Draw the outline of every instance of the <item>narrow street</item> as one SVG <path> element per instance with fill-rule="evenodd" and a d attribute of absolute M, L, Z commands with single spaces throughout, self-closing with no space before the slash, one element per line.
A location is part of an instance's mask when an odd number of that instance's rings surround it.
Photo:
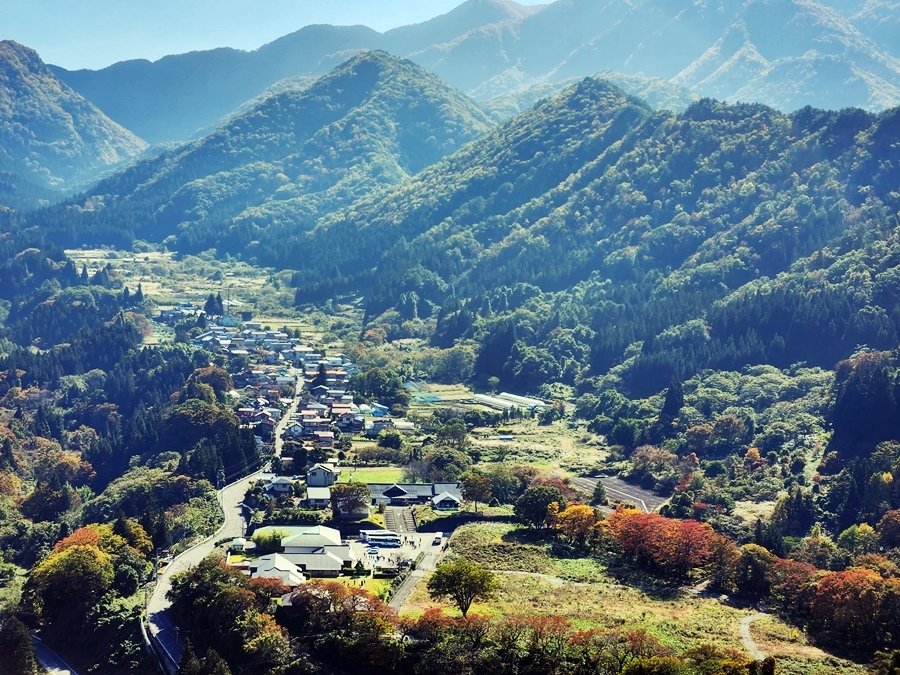
<path fill-rule="evenodd" d="M 434 533 L 412 533 L 405 535 L 416 540 L 416 551 L 425 553 L 423 559 L 404 581 L 391 598 L 389 605 L 395 609 L 399 610 L 412 592 L 419 581 L 430 572 L 434 570 L 443 558 L 451 551 L 448 547 L 445 551 L 444 545 L 433 545 Z"/>
<path fill-rule="evenodd" d="M 224 516 L 224 520 L 220 528 L 212 535 L 177 556 L 158 576 L 156 585 L 147 603 L 147 629 L 166 656 L 167 663 L 163 664 L 168 673 L 176 670 L 182 654 L 182 641 L 170 613 L 171 604 L 166 596 L 171 587 L 171 575 L 188 570 L 197 565 L 215 549 L 215 541 L 243 536 L 245 528 L 241 505 L 245 494 L 264 471 L 259 470 L 225 487 L 217 493 Z M 280 456 L 282 442 L 280 436 L 290 417 L 297 410 L 302 382 L 299 378 L 292 403 L 285 411 L 275 430 L 275 455 Z"/>

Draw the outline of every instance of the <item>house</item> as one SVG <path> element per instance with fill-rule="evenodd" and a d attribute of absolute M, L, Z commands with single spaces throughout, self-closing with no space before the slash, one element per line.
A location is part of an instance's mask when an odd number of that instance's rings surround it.
<path fill-rule="evenodd" d="M 462 503 L 461 499 L 447 491 L 445 491 L 431 499 L 432 507 L 436 510 L 450 510 L 459 508 Z"/>
<path fill-rule="evenodd" d="M 309 508 L 318 509 L 328 508 L 330 506 L 331 498 L 331 491 L 329 487 L 308 487 L 306 502 Z"/>
<path fill-rule="evenodd" d="M 307 485 L 310 487 L 329 487 L 337 482 L 340 472 L 334 465 L 319 463 L 312 466 L 307 473 Z"/>
<path fill-rule="evenodd" d="M 342 543 L 339 531 L 325 526 L 299 527 L 295 534 L 282 538 L 283 557 L 297 566 L 310 576 L 327 577 L 339 576 L 343 568 L 352 566 L 354 559 L 350 546 Z"/>
<path fill-rule="evenodd" d="M 284 429 L 281 435 L 283 439 L 298 439 L 302 437 L 303 433 L 303 425 L 298 422 L 290 422 Z"/>
<path fill-rule="evenodd" d="M 371 495 L 372 505 L 398 505 L 402 506 L 419 503 L 431 503 L 435 497 L 441 497 L 441 503 L 447 503 L 448 496 L 452 499 L 462 502 L 462 496 L 458 483 L 407 483 L 401 484 L 369 483 L 368 487 Z"/>
<path fill-rule="evenodd" d="M 324 385 L 318 385 L 311 388 L 310 393 L 318 399 L 326 397 L 328 394 L 328 387 Z"/>
<path fill-rule="evenodd" d="M 248 568 L 251 578 L 259 578 L 278 579 L 283 585 L 294 588 L 305 582 L 306 578 L 298 566 L 280 554 L 274 553 L 255 559 L 248 564 Z"/>
<path fill-rule="evenodd" d="M 377 438 L 381 431 L 387 429 L 394 429 L 394 422 L 389 419 L 382 419 L 380 420 L 375 420 L 369 423 L 366 423 L 365 434 L 367 438 Z"/>
<path fill-rule="evenodd" d="M 254 434 L 263 438 L 270 438 L 274 432 L 276 425 L 275 421 L 268 417 L 252 424 L 254 432 Z"/>
<path fill-rule="evenodd" d="M 228 549 L 230 553 L 242 553 L 245 551 L 246 543 L 246 539 L 239 537 L 232 540 L 229 544 Z"/>
<path fill-rule="evenodd" d="M 355 433 L 363 430 L 365 425 L 365 419 L 360 415 L 349 413 L 340 416 L 336 422 L 336 425 L 342 432 Z"/>
<path fill-rule="evenodd" d="M 313 441 L 319 446 L 326 449 L 331 449 L 334 445 L 334 433 L 330 431 L 313 431 Z"/>
<path fill-rule="evenodd" d="M 271 496 L 279 497 L 280 496 L 293 496 L 293 479 L 283 476 L 271 479 L 265 488 L 266 492 Z"/>
<path fill-rule="evenodd" d="M 342 544 L 340 532 L 336 529 L 319 525 L 298 528 L 289 535 L 284 537 L 281 542 L 284 554 L 307 553 L 321 548 L 346 547 Z"/>

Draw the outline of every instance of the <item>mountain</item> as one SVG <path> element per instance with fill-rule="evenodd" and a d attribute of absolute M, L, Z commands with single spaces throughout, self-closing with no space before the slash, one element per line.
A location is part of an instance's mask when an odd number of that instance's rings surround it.
<path fill-rule="evenodd" d="M 328 250 L 330 258 L 305 260 L 294 276 L 299 304 L 343 293 L 365 296 L 367 322 L 392 338 L 426 335 L 436 346 L 471 345 L 479 356 L 474 372 L 527 392 L 557 380 L 573 386 L 586 378 L 603 377 L 619 390 L 643 395 L 663 389 L 673 377 L 687 377 L 705 368 L 736 369 L 759 362 L 784 367 L 801 361 L 829 368 L 861 345 L 883 350 L 895 345 L 900 331 L 900 241 L 897 237 L 900 164 L 894 145 L 900 133 L 900 108 L 874 115 L 858 110 L 827 112 L 806 107 L 789 116 L 758 104 L 731 105 L 703 99 L 679 114 L 657 112 L 608 83 L 588 78 L 543 102 L 400 185 L 370 194 L 350 207 L 322 218 L 314 230 L 281 238 L 267 259 L 288 267 L 301 251 Z M 857 279 L 873 280 L 862 289 Z"/>
<path fill-rule="evenodd" d="M 377 47 L 377 32 L 363 27 L 316 26 L 309 26 L 249 53 L 225 48 L 164 57 L 158 61 L 136 60 L 121 62 L 98 71 L 53 69 L 61 79 L 95 103 L 111 117 L 152 143 L 188 139 L 281 79 L 298 75 L 321 75 L 355 52 Z"/>
<path fill-rule="evenodd" d="M 0 205 L 24 208 L 35 205 L 39 200 L 59 199 L 64 193 L 137 156 L 146 148 L 146 143 L 108 118 L 92 104 L 56 78 L 33 50 L 11 41 L 2 41 L 0 45 Z"/>
<path fill-rule="evenodd" d="M 882 51 L 841 15 L 813 2 L 788 0 L 759 0 L 744 5 L 719 39 L 699 58 L 672 79 L 677 83 L 716 97 L 761 102 L 790 110 L 798 108 L 814 99 L 817 106 L 832 109 L 846 107 L 846 100 L 866 109 L 883 109 L 900 102 L 900 60 Z"/>
<path fill-rule="evenodd" d="M 567 82 L 601 72 L 616 72 L 628 78 L 664 79 L 699 96 L 760 102 L 788 111 L 808 105 L 826 108 L 859 107 L 877 111 L 900 104 L 900 64 L 894 30 L 898 14 L 893 0 L 850 1 L 831 8 L 809 0 L 749 0 L 745 4 L 708 0 L 647 0 L 600 2 L 593 0 L 560 0 L 545 6 L 522 6 L 508 0 L 470 0 L 448 13 L 429 21 L 381 33 L 362 27 L 309 26 L 250 52 L 222 49 L 166 57 L 156 62 L 128 61 L 97 71 L 54 69 L 57 75 L 123 125 L 152 142 L 186 140 L 280 80 L 301 76 L 320 76 L 356 52 L 378 48 L 412 60 L 481 102 L 533 89 L 554 93 Z M 630 88 L 633 79 L 620 81 L 632 95 L 646 92 Z"/>
<path fill-rule="evenodd" d="M 170 236 L 183 251 L 215 247 L 252 254 L 258 238 L 276 225 L 295 232 L 310 228 L 321 214 L 349 203 L 377 187 L 398 183 L 488 130 L 494 123 L 477 105 L 414 64 L 377 51 L 357 55 L 309 86 L 290 87 L 269 95 L 204 138 L 141 163 L 101 183 L 77 200 L 39 214 L 36 218 L 68 223 L 70 240 L 102 239 L 114 232 L 117 241 L 132 235 L 157 240 Z"/>

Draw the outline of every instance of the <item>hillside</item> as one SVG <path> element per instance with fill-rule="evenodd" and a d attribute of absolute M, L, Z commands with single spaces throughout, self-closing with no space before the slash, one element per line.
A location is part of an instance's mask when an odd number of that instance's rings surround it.
<path fill-rule="evenodd" d="M 112 121 L 94 106 L 54 76 L 34 51 L 12 41 L 2 41 L 0 45 L 0 205 L 23 208 L 35 205 L 38 200 L 58 199 L 67 192 L 141 153 L 147 147 L 143 141 Z"/>
<path fill-rule="evenodd" d="M 147 161 L 105 181 L 76 201 L 38 215 L 36 219 L 53 224 L 64 222 L 72 241 L 101 240 L 111 236 L 118 242 L 132 235 L 157 241 L 172 235 L 174 245 L 185 251 L 214 247 L 253 254 L 256 240 L 274 223 L 296 232 L 312 227 L 319 215 L 349 203 L 377 187 L 398 183 L 489 129 L 493 122 L 476 104 L 411 63 L 380 52 L 359 54 L 307 87 L 290 87 L 269 95 L 204 138 Z M 266 241 L 278 246 L 270 235 Z"/>
<path fill-rule="evenodd" d="M 860 107 L 876 111 L 900 104 L 900 60 L 892 30 L 896 22 L 896 6 L 888 2 L 850 3 L 833 9 L 809 0 L 751 0 L 748 4 L 651 0 L 628 3 L 598 3 L 591 0 L 559 0 L 547 6 L 521 6 L 507 0 L 470 0 L 447 14 L 426 22 L 381 33 L 362 27 L 309 26 L 250 52 L 222 49 L 170 56 L 156 62 L 128 61 L 97 71 L 55 70 L 59 77 L 121 123 L 152 142 L 188 139 L 281 79 L 300 76 L 320 76 L 356 52 L 378 48 L 412 60 L 481 102 L 536 87 L 555 92 L 564 82 L 608 70 L 634 78 L 663 78 L 700 96 L 765 103 L 788 112 L 807 105 L 825 108 Z M 630 94 L 643 95 L 641 88 L 631 89 L 632 80 L 622 79 Z"/>
<path fill-rule="evenodd" d="M 300 303 L 339 291 L 365 294 L 368 320 L 392 338 L 426 334 L 437 346 L 472 340 L 479 355 L 475 373 L 498 376 L 504 384 L 533 392 L 550 380 L 575 384 L 600 375 L 625 392 L 644 394 L 663 389 L 673 376 L 684 377 L 706 368 L 737 368 L 753 362 L 786 366 L 801 360 L 828 368 L 862 344 L 881 349 L 896 344 L 900 323 L 892 280 L 896 274 L 899 161 L 891 146 L 900 128 L 900 109 L 877 116 L 852 110 L 834 113 L 805 109 L 788 116 L 758 105 L 729 105 L 702 99 L 679 115 L 656 113 L 611 85 L 588 79 L 534 108 L 396 188 L 370 196 L 293 239 L 285 235 L 268 255 L 285 266 L 297 251 L 324 248 L 335 253 L 326 270 L 312 262 L 295 275 Z M 873 280 L 861 290 L 851 280 L 860 275 Z M 811 325 L 820 339 L 806 340 Z"/>

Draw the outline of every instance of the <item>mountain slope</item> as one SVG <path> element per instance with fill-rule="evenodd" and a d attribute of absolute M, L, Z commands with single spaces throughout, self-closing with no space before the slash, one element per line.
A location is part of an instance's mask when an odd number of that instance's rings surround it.
<path fill-rule="evenodd" d="M 889 0 L 847 3 L 836 10 L 809 0 L 749 0 L 745 3 L 726 3 L 709 0 L 637 0 L 633 1 L 559 0 L 547 6 L 524 7 L 508 0 L 470 0 L 449 13 L 426 22 L 381 33 L 362 27 L 309 26 L 249 53 L 225 49 L 166 57 L 158 62 L 131 61 L 97 71 L 55 71 L 64 80 L 115 119 L 150 141 L 185 140 L 283 78 L 321 75 L 356 52 L 379 48 L 412 60 L 482 102 L 537 86 L 557 89 L 565 82 L 607 70 L 634 77 L 667 79 L 702 96 L 762 102 L 787 111 L 811 104 L 818 107 L 861 107 L 878 110 L 900 104 L 900 55 L 892 30 L 897 21 L 896 4 Z"/>
<path fill-rule="evenodd" d="M 34 51 L 14 42 L 4 41 L 0 43 L 0 204 L 21 208 L 32 205 L 39 199 L 59 198 L 64 192 L 123 162 L 134 158 L 146 148 L 146 143 L 112 121 L 78 94 L 55 78 Z"/>
<path fill-rule="evenodd" d="M 828 112 L 807 108 L 789 116 L 759 105 L 729 105 L 701 99 L 681 114 L 656 113 L 610 85 L 588 79 L 521 115 L 401 185 L 372 195 L 323 220 L 311 232 L 281 239 L 272 257 L 284 265 L 301 250 L 329 250 L 327 264 L 308 260 L 295 274 L 298 304 L 344 291 L 365 296 L 368 321 L 390 337 L 429 336 L 437 346 L 468 340 L 482 355 L 475 370 L 527 391 L 555 379 L 574 385 L 581 378 L 604 375 L 626 390 L 643 394 L 704 368 L 738 369 L 749 363 L 772 363 L 782 368 L 801 360 L 828 367 L 863 343 L 879 350 L 896 344 L 900 322 L 894 278 L 900 273 L 898 226 L 900 163 L 895 146 L 900 128 L 900 108 L 875 116 L 856 110 Z M 884 279 L 880 284 L 859 286 L 860 279 Z M 809 341 L 809 325 L 821 339 Z"/>
<path fill-rule="evenodd" d="M 88 236 L 102 237 L 105 229 L 157 240 L 173 235 L 182 249 L 193 250 L 214 246 L 251 252 L 254 243 L 273 222 L 289 228 L 309 228 L 321 213 L 345 205 L 376 187 L 399 182 L 492 127 L 492 120 L 475 104 L 407 60 L 401 61 L 382 52 L 369 52 L 354 57 L 309 86 L 271 94 L 206 137 L 139 165 L 102 183 L 78 201 L 38 215 L 38 219 L 77 221 Z"/>
<path fill-rule="evenodd" d="M 700 57 L 672 79 L 679 84 L 722 98 L 757 101 L 791 110 L 813 101 L 820 107 L 831 108 L 845 107 L 848 100 L 868 109 L 881 109 L 900 103 L 900 60 L 882 51 L 840 14 L 808 0 L 757 0 L 744 6 L 719 39 Z"/>

